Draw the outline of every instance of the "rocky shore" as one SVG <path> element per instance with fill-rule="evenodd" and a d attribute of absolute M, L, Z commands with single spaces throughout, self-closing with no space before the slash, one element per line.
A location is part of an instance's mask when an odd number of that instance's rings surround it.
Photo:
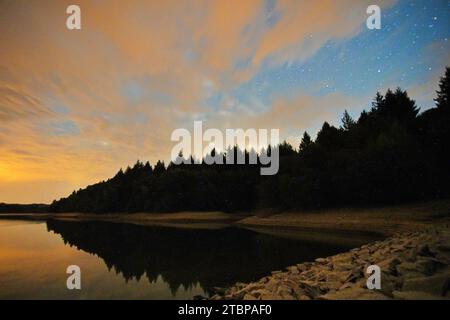
<path fill-rule="evenodd" d="M 303 263 L 288 267 L 283 271 L 274 271 L 269 275 L 255 282 L 245 284 L 237 283 L 230 288 L 224 289 L 217 288 L 217 293 L 210 298 L 214 300 L 226 299 L 241 300 L 272 300 L 281 299 L 285 300 L 338 299 L 362 299 L 366 300 L 379 299 L 450 299 L 450 229 L 448 224 L 437 227 L 431 227 L 422 231 L 401 233 L 385 240 L 365 245 L 347 252 L 326 258 L 319 258 L 312 262 Z M 381 270 L 381 289 L 368 290 L 366 285 L 368 275 L 366 271 L 369 265 L 378 265 Z"/>

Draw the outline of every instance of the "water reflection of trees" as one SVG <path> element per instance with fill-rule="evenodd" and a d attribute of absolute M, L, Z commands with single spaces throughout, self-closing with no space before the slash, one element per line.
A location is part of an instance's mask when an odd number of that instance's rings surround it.
<path fill-rule="evenodd" d="M 126 281 L 133 279 L 141 280 L 144 276 L 151 282 L 156 282 L 159 276 L 167 283 L 174 295 L 180 286 L 190 289 L 198 283 L 206 292 L 211 293 L 212 287 L 229 285 L 237 281 L 248 281 L 259 278 L 270 271 L 303 261 L 335 253 L 346 248 L 283 239 L 246 230 L 231 228 L 216 230 L 200 230 L 147 227 L 128 224 L 100 222 L 74 222 L 51 220 L 47 222 L 47 229 L 61 235 L 64 243 L 93 254 L 104 260 L 108 268 L 123 276 Z"/>

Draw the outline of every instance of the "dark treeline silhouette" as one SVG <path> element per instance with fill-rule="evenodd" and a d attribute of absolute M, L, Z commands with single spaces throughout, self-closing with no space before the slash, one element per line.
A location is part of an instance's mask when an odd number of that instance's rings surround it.
<path fill-rule="evenodd" d="M 208 230 L 181 229 L 143 226 L 103 222 L 80 222 L 49 220 L 46 225 L 48 230 L 61 235 L 63 242 L 86 252 L 94 254 L 103 259 L 109 270 L 121 275 L 126 281 L 146 279 L 151 283 L 156 282 L 159 277 L 168 284 L 173 294 L 182 286 L 188 290 L 197 284 L 210 294 L 214 286 L 225 287 L 239 281 L 253 281 L 263 276 L 271 270 L 276 270 L 303 261 L 311 261 L 318 257 L 331 255 L 348 250 L 353 244 L 321 243 L 305 240 L 291 240 L 243 229 L 231 228 Z M 363 243 L 355 239 L 355 244 L 361 245 Z"/>
<path fill-rule="evenodd" d="M 5 213 L 43 213 L 48 212 L 49 209 L 49 205 L 43 204 L 12 204 L 0 203 L 0 214 Z"/>
<path fill-rule="evenodd" d="M 208 210 L 237 211 L 272 208 L 284 210 L 351 205 L 365 205 L 384 204 L 449 197 L 450 159 L 449 153 L 450 131 L 450 68 L 446 68 L 445 76 L 440 81 L 435 107 L 422 113 L 406 92 L 400 89 L 387 91 L 384 95 L 377 93 L 370 110 L 362 112 L 356 121 L 345 111 L 341 127 L 337 128 L 325 122 L 314 141 L 308 133 L 304 133 L 299 147 L 295 148 L 286 142 L 271 148 L 279 148 L 280 158 L 280 170 L 276 176 L 260 176 L 259 165 L 205 165 L 175 165 L 171 163 L 167 168 L 161 160 L 153 167 L 148 163 L 137 162 L 134 167 L 121 170 L 111 179 L 88 187 L 58 201 L 54 201 L 50 208 L 54 212 L 66 212 L 71 211 L 104 213 L 109 212 L 166 212 L 186 210 L 204 211 Z M 247 159 L 251 152 L 244 151 Z"/>

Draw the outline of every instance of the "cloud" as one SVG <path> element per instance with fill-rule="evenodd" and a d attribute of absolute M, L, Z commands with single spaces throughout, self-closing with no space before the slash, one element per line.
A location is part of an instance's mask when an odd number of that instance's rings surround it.
<path fill-rule="evenodd" d="M 279 13 L 281 17 L 274 27 L 269 30 L 261 40 L 254 55 L 253 60 L 253 64 L 259 64 L 268 59 L 270 63 L 281 63 L 305 60 L 313 54 L 329 40 L 342 40 L 354 35 L 361 30 L 367 18 L 366 10 L 372 1 L 361 1 L 345 0 L 335 1 L 331 0 L 315 1 L 281 0 L 277 2 L 276 9 Z M 381 1 L 379 5 L 384 9 L 391 6 L 396 1 Z"/>
<path fill-rule="evenodd" d="M 450 44 L 445 40 L 440 40 L 432 43 L 426 47 L 425 47 L 423 55 L 423 64 L 429 67 L 429 71 L 427 77 L 424 77 L 420 83 L 417 83 L 408 88 L 408 92 L 410 96 L 416 98 L 418 105 L 427 109 L 435 106 L 429 104 L 436 96 L 436 92 L 439 88 L 438 87 L 441 78 L 444 74 L 445 67 L 450 66 Z"/>
<path fill-rule="evenodd" d="M 20 89 L 12 87 L 5 86 L 0 88 L 0 121 L 6 122 L 12 120 L 19 118 L 38 117 L 50 116 L 51 112 L 49 109 L 42 105 L 39 99 L 33 96 L 26 92 L 21 92 Z"/>
<path fill-rule="evenodd" d="M 291 141 L 296 141 L 305 130 L 309 131 L 313 136 L 325 121 L 339 125 L 340 117 L 346 109 L 356 110 L 361 111 L 367 103 L 373 97 L 357 97 L 349 96 L 339 92 L 334 92 L 318 96 L 301 90 L 290 96 L 276 96 L 273 101 L 269 106 L 261 105 L 257 111 L 252 107 L 235 100 L 230 102 L 225 98 L 223 103 L 229 103 L 228 107 L 233 112 L 222 112 L 221 119 L 213 118 L 205 123 L 205 126 L 219 128 L 223 130 L 229 127 L 236 127 L 236 124 L 243 128 L 268 129 L 280 129 L 281 139 L 287 139 Z M 251 105 L 256 105 L 261 102 L 256 101 Z M 290 136 L 294 133 L 295 137 Z"/>
<path fill-rule="evenodd" d="M 210 0 L 170 1 L 103 1 L 81 0 L 82 31 L 68 31 L 65 26 L 66 8 L 71 1 L 16 1 L 0 1 L 0 146 L 0 201 L 48 201 L 66 195 L 69 191 L 111 176 L 120 168 L 140 159 L 169 159 L 172 143 L 169 138 L 173 129 L 187 126 L 195 118 L 208 116 L 219 127 L 227 124 L 233 127 L 307 127 L 317 119 L 323 120 L 331 115 L 334 109 L 327 109 L 326 105 L 342 105 L 349 102 L 349 98 L 338 94 L 322 97 L 300 94 L 291 100 L 282 97 L 274 99 L 273 105 L 264 105 L 254 96 L 252 105 L 242 103 L 231 94 L 232 90 L 250 80 L 260 69 L 309 58 L 329 39 L 345 39 L 357 33 L 366 17 L 365 11 L 368 1 L 298 1 L 290 0 L 266 1 L 248 0 L 239 2 Z M 213 114 L 209 104 L 212 94 L 222 95 L 225 100 Z M 384 5 L 389 5 L 394 1 L 383 1 Z"/>

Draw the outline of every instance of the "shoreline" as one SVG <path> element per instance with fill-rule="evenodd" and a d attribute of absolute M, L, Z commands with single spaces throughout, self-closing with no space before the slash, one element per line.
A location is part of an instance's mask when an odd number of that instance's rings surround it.
<path fill-rule="evenodd" d="M 235 226 L 265 232 L 275 231 L 295 234 L 305 232 L 325 232 L 341 233 L 346 236 L 354 234 L 379 235 L 386 237 L 391 236 L 399 232 L 416 231 L 434 225 L 439 221 L 450 219 L 450 199 L 436 201 L 422 202 L 393 206 L 361 208 L 346 208 L 315 210 L 308 210 L 296 212 L 283 212 L 271 214 L 260 212 L 243 213 L 205 212 L 150 213 L 123 213 L 103 214 L 81 213 L 32 213 L 26 214 L 22 213 L 0 214 L 0 219 L 43 220 L 54 219 L 69 221 L 100 221 L 120 223 L 128 223 L 147 226 L 163 226 L 179 228 L 220 228 L 230 226 Z"/>
<path fill-rule="evenodd" d="M 429 299 L 438 300 L 450 300 L 450 230 L 448 222 L 445 226 L 437 226 L 415 232 L 404 232 L 381 241 L 373 242 L 340 254 L 324 258 L 318 258 L 313 262 L 307 262 L 287 267 L 284 271 L 272 271 L 270 275 L 249 283 L 238 283 L 225 289 L 217 287 L 217 293 L 209 299 L 214 300 L 385 300 L 392 299 L 425 300 Z M 369 275 L 365 272 L 370 265 L 378 265 L 381 270 L 381 289 L 369 290 L 366 283 Z"/>
<path fill-rule="evenodd" d="M 439 295 L 439 291 L 443 292 L 450 288 L 450 199 L 396 206 L 372 208 L 344 208 L 332 210 L 295 212 L 283 212 L 270 215 L 261 213 L 243 214 L 229 214 L 221 212 L 138 213 L 130 214 L 92 214 L 74 213 L 52 214 L 0 214 L 0 219 L 16 219 L 34 221 L 45 221 L 51 219 L 70 221 L 100 221 L 116 223 L 127 223 L 145 226 L 159 226 L 175 228 L 218 229 L 233 226 L 286 238 L 305 239 L 323 242 L 346 242 L 355 249 L 333 256 L 315 259 L 315 262 L 307 262 L 287 267 L 285 271 L 275 271 L 263 278 L 246 284 L 238 283 L 228 288 L 218 288 L 218 294 L 209 297 L 214 299 L 345 299 L 449 299 L 450 297 Z M 382 281 L 385 285 L 381 291 L 369 291 L 365 286 L 366 277 L 365 268 L 372 264 L 379 264 L 382 271 Z M 381 239 L 375 243 L 372 239 Z"/>
<path fill-rule="evenodd" d="M 435 225 L 438 221 L 450 219 L 450 200 L 446 200 L 423 202 L 419 202 L 408 204 L 391 206 L 356 208 L 355 207 L 347 208 L 301 211 L 303 212 L 282 212 L 267 216 L 261 215 L 253 215 L 237 222 L 238 225 L 243 226 L 277 229 L 278 228 L 284 228 L 302 230 L 314 230 L 326 232 L 332 229 L 334 232 L 351 233 L 356 232 L 381 234 L 386 237 L 394 235 L 399 232 L 415 231 Z"/>

